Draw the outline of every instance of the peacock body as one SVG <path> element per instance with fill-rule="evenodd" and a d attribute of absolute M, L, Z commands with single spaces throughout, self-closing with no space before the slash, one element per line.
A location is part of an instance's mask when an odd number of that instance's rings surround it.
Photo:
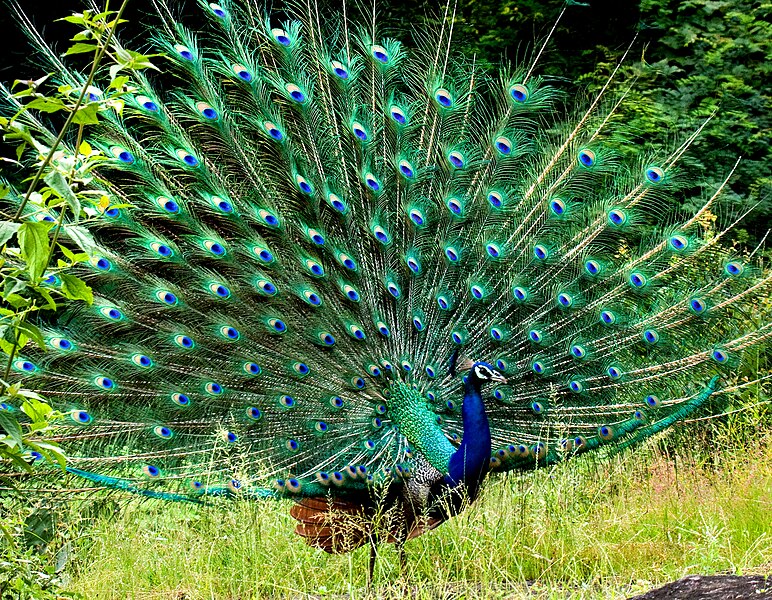
<path fill-rule="evenodd" d="M 391 541 L 403 541 L 434 527 L 474 498 L 486 473 L 535 468 L 600 448 L 628 448 L 700 409 L 718 392 L 720 375 L 737 367 L 746 351 L 772 336 L 770 324 L 755 326 L 734 309 L 768 293 L 769 282 L 721 245 L 725 230 L 704 235 L 703 219 L 722 190 L 714 191 L 697 213 L 681 221 L 664 209 L 666 199 L 679 192 L 678 162 L 694 138 L 666 153 L 628 166 L 614 156 L 608 85 L 571 122 L 561 122 L 557 92 L 528 65 L 491 72 L 452 51 L 452 25 L 419 33 L 412 49 L 381 35 L 376 19 L 354 22 L 345 14 L 323 19 L 314 4 L 298 3 L 289 22 L 277 24 L 249 2 L 199 3 L 212 26 L 199 36 L 184 28 L 161 0 L 153 40 L 166 57 L 163 79 L 132 71 L 124 91 L 95 84 L 88 101 L 100 104 L 100 124 L 86 130 L 94 155 L 83 156 L 66 137 L 65 152 L 94 167 L 79 184 L 109 199 L 62 224 L 64 246 L 86 248 L 90 260 L 73 271 L 93 288 L 94 305 L 75 304 L 43 324 L 47 351 L 26 347 L 13 364 L 15 375 L 47 396 L 65 416 L 55 434 L 68 456 L 68 471 L 102 485 L 163 499 L 199 501 L 209 496 L 292 497 L 300 535 L 328 551 L 347 551 L 371 539 L 369 527 L 342 526 L 343 516 L 372 518 L 379 504 L 400 509 L 385 520 Z M 86 78 L 35 38 L 60 83 L 81 90 Z M 30 111 L 17 118 L 51 143 L 56 135 Z M 28 202 L 21 219 L 55 221 L 60 215 Z M 3 202 L 15 211 L 23 194 L 15 189 Z M 54 291 L 67 283 L 51 274 L 45 281 Z"/>

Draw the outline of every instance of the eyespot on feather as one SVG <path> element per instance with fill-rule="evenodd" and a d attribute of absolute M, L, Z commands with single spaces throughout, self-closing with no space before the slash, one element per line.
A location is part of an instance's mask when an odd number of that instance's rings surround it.
<path fill-rule="evenodd" d="M 528 89 L 525 85 L 521 84 L 514 84 L 509 87 L 509 94 L 512 99 L 515 103 L 521 104 L 526 102 L 530 98 L 530 93 Z"/>

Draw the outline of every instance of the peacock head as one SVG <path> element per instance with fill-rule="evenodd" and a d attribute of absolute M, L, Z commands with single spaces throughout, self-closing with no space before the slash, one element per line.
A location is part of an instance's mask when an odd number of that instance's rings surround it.
<path fill-rule="evenodd" d="M 507 383 L 507 379 L 491 365 L 489 363 L 482 361 L 471 363 L 467 377 L 467 381 L 471 382 L 475 387 L 479 387 L 488 382 Z"/>

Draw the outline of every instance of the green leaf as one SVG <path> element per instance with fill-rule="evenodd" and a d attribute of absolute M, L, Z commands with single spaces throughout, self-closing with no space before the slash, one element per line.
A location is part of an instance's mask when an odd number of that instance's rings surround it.
<path fill-rule="evenodd" d="M 98 45 L 87 43 L 77 43 L 72 46 L 66 51 L 65 56 L 70 55 L 92 52 L 96 51 Z"/>
<path fill-rule="evenodd" d="M 20 228 L 21 224 L 13 222 L 7 221 L 2 221 L 0 224 L 0 245 L 6 244 L 11 238 Z"/>
<path fill-rule="evenodd" d="M 80 215 L 81 209 L 80 201 L 63 175 L 59 171 L 53 170 L 45 177 L 45 181 L 59 196 L 65 200 L 72 211 L 77 222 Z"/>
<path fill-rule="evenodd" d="M 122 69 L 127 66 L 123 63 L 116 63 L 110 66 L 109 72 L 111 80 L 117 80 L 117 75 Z"/>
<path fill-rule="evenodd" d="M 86 30 L 81 31 L 73 36 L 70 40 L 77 42 L 82 42 L 94 39 L 93 38 L 93 34 L 90 30 L 86 29 Z"/>
<path fill-rule="evenodd" d="M 25 150 L 26 150 L 27 144 L 26 142 L 22 142 L 16 149 L 16 156 L 18 161 L 21 161 L 21 159 Z"/>
<path fill-rule="evenodd" d="M 25 290 L 27 286 L 25 281 L 9 275 L 5 279 L 3 282 L 2 291 L 3 298 L 6 299 L 13 294 L 17 294 Z"/>
<path fill-rule="evenodd" d="M 57 305 L 53 298 L 48 290 L 37 285 L 34 289 L 39 295 L 43 297 L 47 304 L 46 306 L 40 308 L 47 308 L 51 310 L 56 310 Z"/>
<path fill-rule="evenodd" d="M 99 247 L 90 232 L 84 227 L 76 225 L 65 226 L 64 230 L 73 242 L 87 254 L 92 255 L 99 251 Z"/>
<path fill-rule="evenodd" d="M 83 25 L 87 22 L 85 13 L 74 13 L 73 15 L 61 18 L 57 20 L 65 21 L 70 23 Z"/>
<path fill-rule="evenodd" d="M 31 280 L 36 281 L 41 277 L 47 265 L 49 250 L 49 240 L 48 233 L 53 223 L 45 221 L 38 222 L 26 222 L 21 225 L 18 231 L 18 235 L 22 257 L 26 264 Z"/>
<path fill-rule="evenodd" d="M 121 76 L 115 78 L 110 85 L 110 88 L 119 89 L 119 90 L 130 81 L 128 76 Z"/>
<path fill-rule="evenodd" d="M 10 449 L 6 450 L 0 446 L 0 456 L 9 460 L 19 468 L 27 472 L 31 472 L 31 467 L 22 457 L 14 441 L 7 437 L 0 436 L 0 443 L 7 445 Z"/>
<path fill-rule="evenodd" d="M 23 446 L 22 430 L 16 419 L 8 412 L 4 410 L 0 410 L 0 427 L 16 442 L 19 447 Z"/>
<path fill-rule="evenodd" d="M 30 299 L 22 296 L 18 294 L 12 293 L 14 294 L 8 294 L 4 299 L 7 303 L 13 307 L 18 310 L 27 307 L 30 303 Z"/>
<path fill-rule="evenodd" d="M 63 109 L 65 105 L 61 99 L 53 97 L 39 97 L 26 104 L 24 108 L 40 110 L 42 112 L 56 112 Z"/>
<path fill-rule="evenodd" d="M 97 115 L 99 107 L 98 103 L 92 103 L 85 106 L 82 106 L 75 114 L 73 118 L 73 123 L 86 125 L 91 124 L 98 124 L 99 122 Z"/>
<path fill-rule="evenodd" d="M 12 354 L 15 350 L 15 343 L 9 342 L 3 337 L 0 341 L 0 349 L 4 353 L 8 355 Z"/>
<path fill-rule="evenodd" d="M 93 304 L 93 294 L 91 288 L 84 282 L 76 276 L 65 273 L 59 273 L 62 280 L 62 291 L 68 299 L 77 300 L 83 300 L 89 304 Z"/>
<path fill-rule="evenodd" d="M 46 421 L 46 417 L 52 413 L 53 411 L 52 407 L 45 402 L 36 394 L 27 390 L 20 390 L 19 394 L 26 398 L 20 408 L 33 422 L 42 422 Z M 33 394 L 32 398 L 29 394 Z"/>
<path fill-rule="evenodd" d="M 19 324 L 16 328 L 20 331 L 28 338 L 34 341 L 42 350 L 46 349 L 45 339 L 40 329 L 36 326 L 25 321 Z M 18 346 L 21 347 L 21 342 Z"/>
<path fill-rule="evenodd" d="M 76 262 L 75 254 L 68 248 L 65 246 L 61 244 L 57 244 L 59 249 L 60 249 L 67 259 L 68 258 L 72 263 Z"/>
<path fill-rule="evenodd" d="M 27 445 L 33 449 L 41 453 L 47 460 L 51 461 L 52 459 L 59 464 L 63 470 L 66 466 L 66 456 L 59 447 L 54 444 L 47 442 L 37 441 L 33 442 L 27 441 Z"/>

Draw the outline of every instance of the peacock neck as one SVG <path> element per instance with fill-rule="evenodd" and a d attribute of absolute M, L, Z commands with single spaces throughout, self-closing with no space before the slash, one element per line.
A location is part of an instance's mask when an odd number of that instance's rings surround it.
<path fill-rule="evenodd" d="M 448 476 L 455 483 L 462 483 L 470 490 L 470 495 L 474 496 L 489 468 L 491 451 L 491 436 L 489 423 L 482 398 L 479 379 L 468 377 L 464 385 L 464 395 L 462 409 L 462 414 L 464 430 L 462 442 L 460 446 L 451 458 Z"/>

